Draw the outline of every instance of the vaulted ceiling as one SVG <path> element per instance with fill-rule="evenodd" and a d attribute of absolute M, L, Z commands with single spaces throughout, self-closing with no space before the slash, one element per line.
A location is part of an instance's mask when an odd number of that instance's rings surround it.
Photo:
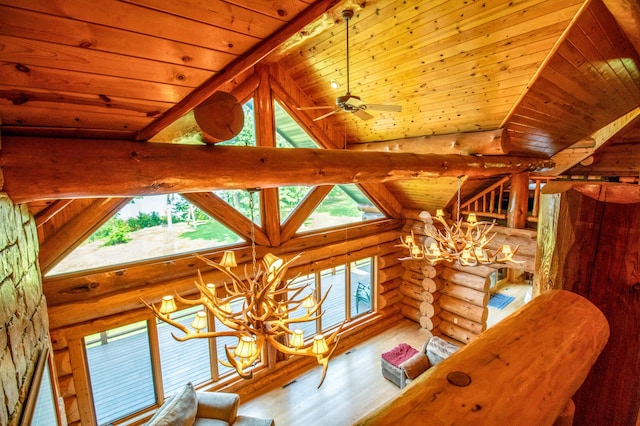
<path fill-rule="evenodd" d="M 639 176 L 640 55 L 640 6 L 631 0 L 413 1 L 372 0 L 367 2 L 347 0 L 229 1 L 103 0 L 88 4 L 81 0 L 0 1 L 0 114 L 3 136 L 34 136 L 147 141 L 217 91 L 236 89 L 258 63 L 274 64 L 290 83 L 282 92 L 302 94 L 289 97 L 287 107 L 300 121 L 333 129 L 336 147 L 364 151 L 504 155 L 557 160 L 558 166 L 547 174 Z M 430 209 L 446 205 L 455 193 L 454 178 L 396 179 L 385 187 L 405 208 Z M 354 10 L 350 27 L 350 91 L 368 103 L 402 105 L 402 112 L 372 111 L 368 121 L 342 110 L 319 121 L 312 121 L 329 110 L 297 110 L 302 107 L 335 105 L 335 98 L 346 93 L 346 30 L 342 10 Z M 455 149 L 469 135 L 485 140 L 485 151 Z M 342 84 L 337 90 L 328 86 L 331 79 Z M 499 135 L 499 152 L 495 152 L 495 135 Z"/>

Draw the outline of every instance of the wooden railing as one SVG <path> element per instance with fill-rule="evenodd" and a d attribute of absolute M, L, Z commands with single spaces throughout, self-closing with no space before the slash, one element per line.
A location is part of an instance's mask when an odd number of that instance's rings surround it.
<path fill-rule="evenodd" d="M 507 209 L 503 206 L 505 199 L 508 201 L 509 191 L 511 176 L 506 176 L 470 199 L 460 205 L 460 212 L 464 214 L 474 213 L 478 216 L 495 219 L 506 220 L 507 216 Z M 542 186 L 555 178 L 551 177 L 532 177 L 529 182 L 534 185 L 532 193 L 530 190 L 529 201 L 530 210 L 527 216 L 527 222 L 533 223 L 537 223 L 538 219 L 540 195 Z"/>
<path fill-rule="evenodd" d="M 510 176 L 506 176 L 499 181 L 487 188 L 483 191 L 461 205 L 459 210 L 463 213 L 475 213 L 480 216 L 488 217 L 498 219 L 506 219 L 506 211 L 502 206 L 505 194 L 505 190 L 510 182 Z"/>

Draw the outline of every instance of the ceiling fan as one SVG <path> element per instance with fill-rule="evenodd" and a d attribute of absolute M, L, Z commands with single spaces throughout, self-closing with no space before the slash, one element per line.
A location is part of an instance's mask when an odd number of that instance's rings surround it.
<path fill-rule="evenodd" d="M 373 110 L 393 112 L 400 112 L 403 107 L 396 105 L 366 104 L 361 98 L 350 93 L 349 42 L 349 20 L 355 15 L 353 10 L 347 9 L 342 12 L 342 16 L 346 24 L 346 41 L 347 63 L 347 91 L 345 95 L 336 98 L 336 107 L 330 106 L 297 107 L 298 110 L 332 109 L 332 111 L 315 118 L 313 121 L 317 121 L 323 119 L 340 111 L 343 111 L 352 113 L 361 119 L 368 120 L 374 117 L 366 111 Z"/>

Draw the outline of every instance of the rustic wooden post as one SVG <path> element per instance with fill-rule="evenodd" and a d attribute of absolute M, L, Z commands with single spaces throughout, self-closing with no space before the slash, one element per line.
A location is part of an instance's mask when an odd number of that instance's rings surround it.
<path fill-rule="evenodd" d="M 634 185 L 581 182 L 551 182 L 542 191 L 540 217 L 538 225 L 538 252 L 534 282 L 534 292 L 539 293 L 554 289 L 570 290 L 589 298 L 604 313 L 611 327 L 611 338 L 591 372 L 574 397 L 576 424 L 617 424 L 634 425 L 639 421 L 640 398 L 638 392 L 640 385 L 640 372 L 638 368 L 640 349 L 639 331 L 640 305 L 639 265 L 640 261 L 640 186 Z"/>
<path fill-rule="evenodd" d="M 507 227 L 521 229 L 526 228 L 526 223 L 528 210 L 529 190 L 529 173 L 519 173 L 511 176 L 511 187 L 507 217 Z M 522 280 L 522 270 L 509 268 L 508 273 L 509 282 L 518 282 Z"/>

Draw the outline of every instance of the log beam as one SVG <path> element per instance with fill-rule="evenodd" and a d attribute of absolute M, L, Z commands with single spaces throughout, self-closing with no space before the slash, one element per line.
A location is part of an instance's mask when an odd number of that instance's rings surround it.
<path fill-rule="evenodd" d="M 405 152 L 420 154 L 431 154 L 446 155 L 450 154 L 471 155 L 506 155 L 509 151 L 507 133 L 505 129 L 498 129 L 489 131 L 425 136 L 378 142 L 348 144 L 346 149 L 361 151 Z"/>
<path fill-rule="evenodd" d="M 61 139 L 30 137 L 4 137 L 0 162 L 5 178 L 5 190 L 16 203 L 47 199 L 152 195 L 181 192 L 205 192 L 217 189 L 264 188 L 292 185 L 310 185 L 385 182 L 395 180 L 465 175 L 479 177 L 536 170 L 551 166 L 548 160 L 520 157 L 477 157 L 454 155 L 441 156 L 301 148 L 293 150 L 262 147 L 195 146 L 116 141 Z"/>
<path fill-rule="evenodd" d="M 553 291 L 537 297 L 517 312 L 483 333 L 465 347 L 418 377 L 396 397 L 359 421 L 355 425 L 424 424 L 426 419 L 434 420 L 433 424 L 481 424 L 485 425 L 516 424 L 551 425 L 562 412 L 566 404 L 583 382 L 608 340 L 609 327 L 603 314 L 585 298 L 568 291 Z M 469 378 L 468 384 L 455 378 Z"/>

